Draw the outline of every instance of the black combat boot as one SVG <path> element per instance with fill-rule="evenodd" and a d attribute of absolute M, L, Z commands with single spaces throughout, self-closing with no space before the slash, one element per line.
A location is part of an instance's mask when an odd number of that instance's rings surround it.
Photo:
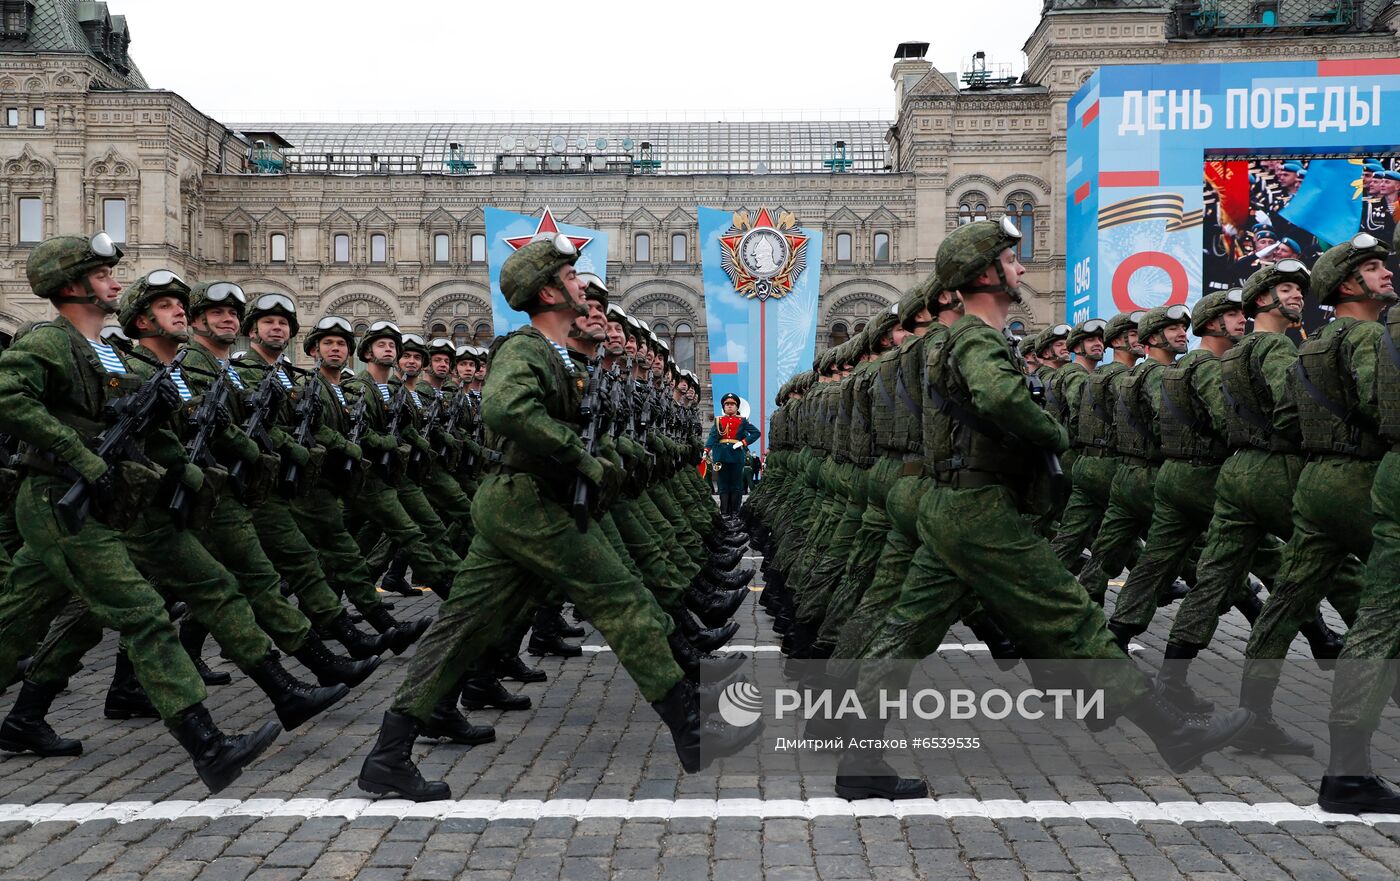
<path fill-rule="evenodd" d="M 106 719 L 119 720 L 142 718 L 159 718 L 159 714 L 135 675 L 133 667 L 125 650 L 119 648 L 115 659 L 113 680 L 108 690 L 104 704 L 104 715 Z"/>
<path fill-rule="evenodd" d="M 380 655 L 389 649 L 397 634 L 392 628 L 387 632 L 376 635 L 369 635 L 357 629 L 350 621 L 348 612 L 343 612 L 323 628 L 322 636 L 333 639 L 342 644 L 353 659 L 361 660 Z"/>
<path fill-rule="evenodd" d="M 535 683 L 547 681 L 548 677 L 545 671 L 528 666 L 517 654 L 511 652 L 503 654 L 492 663 L 491 671 L 498 679 L 516 681 L 522 683 Z"/>
<path fill-rule="evenodd" d="M 31 752 L 43 757 L 78 756 L 83 752 L 81 740 L 60 738 L 44 718 L 62 687 L 40 684 L 25 680 L 12 709 L 0 726 L 0 750 L 17 753 Z"/>
<path fill-rule="evenodd" d="M 214 723 L 207 709 L 201 702 L 184 710 L 169 726 L 176 739 L 187 751 L 193 760 L 198 775 L 212 794 L 217 794 L 238 778 L 242 770 L 266 750 L 282 731 L 281 726 L 274 722 L 267 722 L 251 735 L 225 736 Z"/>
<path fill-rule="evenodd" d="M 1130 626 L 1109 621 L 1106 628 L 1111 632 L 1117 645 L 1124 654 L 1131 658 L 1130 646 L 1131 640 L 1139 634 Z"/>
<path fill-rule="evenodd" d="M 444 739 L 456 743 L 471 746 L 493 742 L 495 738 L 494 727 L 487 725 L 474 725 L 459 711 L 458 706 L 462 683 L 456 685 L 435 704 L 433 714 L 419 732 L 420 737 L 435 739 Z"/>
<path fill-rule="evenodd" d="M 553 612 L 554 622 L 552 630 L 562 637 L 569 638 L 581 638 L 586 635 L 586 630 L 582 627 L 567 622 L 563 615 L 563 610 L 562 605 L 554 608 Z"/>
<path fill-rule="evenodd" d="M 1176 578 L 1168 588 L 1157 595 L 1156 600 L 1158 608 L 1162 608 L 1186 597 L 1190 590 L 1189 584 L 1183 578 Z"/>
<path fill-rule="evenodd" d="M 1232 744 L 1236 749 L 1250 753 L 1312 756 L 1314 750 L 1312 744 L 1293 737 L 1284 730 L 1272 717 L 1273 696 L 1278 684 L 1276 679 L 1255 678 L 1245 677 L 1241 683 L 1240 698 L 1241 707 L 1252 712 L 1253 718 Z"/>
<path fill-rule="evenodd" d="M 332 652 L 320 638 L 313 633 L 308 633 L 302 647 L 292 655 L 315 675 L 320 685 L 327 686 L 342 684 L 352 688 L 364 682 L 383 662 L 379 656 L 356 661 Z"/>
<path fill-rule="evenodd" d="M 661 699 L 651 704 L 671 732 L 682 767 L 690 774 L 700 771 L 714 760 L 735 754 L 745 748 L 761 735 L 764 727 L 760 722 L 741 728 L 728 724 L 706 720 L 700 709 L 696 686 L 687 678 L 683 678 Z"/>
<path fill-rule="evenodd" d="M 1240 709 L 1208 716 L 1188 714 L 1169 701 L 1159 689 L 1153 688 L 1126 708 L 1123 715 L 1146 733 L 1173 772 L 1180 774 L 1195 768 L 1203 756 L 1231 744 L 1254 717 L 1250 710 Z"/>
<path fill-rule="evenodd" d="M 406 557 L 402 552 L 393 556 L 379 586 L 385 591 L 408 597 L 422 596 L 423 591 L 410 583 L 407 578 L 408 562 Z"/>
<path fill-rule="evenodd" d="M 401 655 L 425 633 L 433 621 L 432 615 L 406 622 L 398 621 L 380 604 L 365 613 L 365 620 L 388 641 L 389 648 L 397 655 Z"/>
<path fill-rule="evenodd" d="M 748 543 L 748 539 L 740 535 L 710 535 L 703 540 L 704 549 L 710 553 L 728 553 L 735 549 L 741 549 Z"/>
<path fill-rule="evenodd" d="M 1233 604 L 1252 626 L 1262 612 L 1263 604 L 1259 594 L 1264 585 L 1258 579 L 1251 575 L 1248 579 L 1248 587 Z"/>
<path fill-rule="evenodd" d="M 748 569 L 737 570 L 732 572 L 715 572 L 702 569 L 692 581 L 692 586 L 707 592 L 723 590 L 731 590 L 747 587 L 753 579 L 755 574 L 754 570 Z"/>
<path fill-rule="evenodd" d="M 1204 714 L 1214 712 L 1215 703 L 1198 695 L 1188 682 L 1189 663 L 1198 655 L 1198 649 L 1169 642 L 1165 648 L 1163 663 L 1158 673 L 1157 682 L 1167 699 L 1187 713 Z"/>
<path fill-rule="evenodd" d="M 739 623 L 733 621 L 716 628 L 705 629 L 683 608 L 675 611 L 672 616 L 683 635 L 700 652 L 712 652 L 730 641 L 739 629 Z"/>
<path fill-rule="evenodd" d="M 412 717 L 389 710 L 385 712 L 379 736 L 371 752 L 364 761 L 358 780 L 361 789 L 374 794 L 392 794 L 417 802 L 443 800 L 451 797 L 450 787 L 443 781 L 425 781 L 412 759 L 412 747 L 420 729 L 418 721 Z"/>
<path fill-rule="evenodd" d="M 680 630 L 676 628 L 668 637 L 668 642 L 677 663 L 689 678 L 698 683 L 702 680 L 702 673 L 712 682 L 725 679 L 745 664 L 748 659 L 748 654 L 733 652 L 722 655 L 714 655 L 699 651 L 687 640 Z"/>
<path fill-rule="evenodd" d="M 344 697 L 350 689 L 342 683 L 327 687 L 313 687 L 296 680 L 281 664 L 275 653 L 270 653 L 264 661 L 246 671 L 271 700 L 281 723 L 288 730 L 294 730 Z"/>
<path fill-rule="evenodd" d="M 684 592 L 682 596 L 686 608 L 695 613 L 700 620 L 708 627 L 718 627 L 728 622 L 751 593 L 745 587 L 731 591 L 706 595 L 692 589 Z"/>
<path fill-rule="evenodd" d="M 1301 627 L 1300 632 L 1308 642 L 1314 658 L 1321 670 L 1330 670 L 1334 668 L 1343 648 L 1343 638 L 1326 624 L 1320 608 L 1316 613 L 1315 618 Z"/>
<path fill-rule="evenodd" d="M 1021 654 L 1015 644 L 989 615 L 981 615 L 965 621 L 978 640 L 987 645 L 991 656 L 1000 670 L 1007 671 L 1014 669 L 1020 662 Z"/>
<path fill-rule="evenodd" d="M 531 634 L 527 647 L 528 654 L 539 657 L 554 656 L 568 658 L 582 655 L 582 650 L 579 646 L 566 642 L 554 629 L 554 617 L 552 608 L 545 607 L 536 610 Z"/>
<path fill-rule="evenodd" d="M 742 550 L 735 548 L 725 551 L 721 551 L 709 554 L 704 565 L 719 572 L 728 572 L 734 569 L 743 557 Z"/>
<path fill-rule="evenodd" d="M 475 670 L 473 674 L 463 680 L 461 692 L 461 703 L 467 710 L 476 710 L 492 708 L 508 711 L 521 711 L 531 709 L 532 703 L 530 696 L 509 692 L 500 681 L 488 673 L 484 674 Z"/>
<path fill-rule="evenodd" d="M 232 680 L 231 675 L 225 672 L 214 672 L 202 658 L 202 649 L 209 630 L 191 617 L 185 617 L 180 623 L 179 640 L 196 667 L 204 684 L 208 686 L 229 684 Z"/>
<path fill-rule="evenodd" d="M 841 756 L 835 781 L 836 796 L 849 801 L 872 798 L 905 799 L 928 797 L 927 783 L 919 778 L 900 777 L 884 758 L 882 749 L 869 748 L 864 753 L 848 749 Z M 843 728 L 849 732 L 848 741 L 860 740 L 877 741 L 883 738 L 886 720 L 878 718 L 843 723 Z M 807 730 L 813 730 L 810 721 Z"/>
<path fill-rule="evenodd" d="M 1400 814 L 1400 793 L 1374 772 L 1371 766 L 1371 729 L 1329 725 L 1331 748 L 1328 768 L 1321 781 L 1318 800 L 1319 806 L 1329 812 L 1350 814 L 1377 813 Z"/>

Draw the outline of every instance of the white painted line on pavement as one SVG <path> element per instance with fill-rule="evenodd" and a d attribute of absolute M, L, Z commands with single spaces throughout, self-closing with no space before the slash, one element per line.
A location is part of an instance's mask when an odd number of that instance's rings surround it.
<path fill-rule="evenodd" d="M 0 822 L 91 821 L 109 819 L 124 823 L 142 820 L 234 816 L 355 817 L 511 819 L 571 818 L 579 820 L 597 818 L 667 820 L 680 817 L 727 818 L 736 817 L 813 819 L 819 817 L 980 817 L 996 820 L 1019 819 L 1125 819 L 1135 822 L 1191 823 L 1196 822 L 1263 823 L 1310 822 L 1327 824 L 1358 823 L 1368 825 L 1398 822 L 1393 814 L 1344 815 L 1327 813 L 1315 805 L 1302 806 L 1289 803 L 1101 801 L 1030 801 L 953 798 L 894 801 L 875 799 L 851 802 L 836 798 L 790 799 L 562 799 L 450 800 L 422 803 L 393 799 L 266 798 L 243 800 L 225 799 L 80 803 L 0 804 Z"/>
<path fill-rule="evenodd" d="M 716 653 L 731 652 L 777 653 L 781 651 L 781 647 L 774 645 L 727 645 L 714 650 Z M 937 651 L 977 653 L 988 652 L 990 648 L 984 643 L 977 643 L 965 644 L 948 643 L 938 645 Z M 613 651 L 609 645 L 581 645 L 582 651 L 588 653 L 609 653 Z M 1144 651 L 1145 647 L 1136 643 L 1130 643 L 1129 648 L 1130 653 Z"/>

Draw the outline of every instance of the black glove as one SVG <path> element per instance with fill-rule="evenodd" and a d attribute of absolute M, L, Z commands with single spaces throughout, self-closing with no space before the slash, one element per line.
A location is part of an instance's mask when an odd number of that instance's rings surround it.
<path fill-rule="evenodd" d="M 94 507 L 100 510 L 108 507 L 116 487 L 116 468 L 109 467 L 96 480 L 88 482 Z"/>
<path fill-rule="evenodd" d="M 220 405 L 215 412 L 214 425 L 216 432 L 221 432 L 230 427 L 233 423 L 233 414 L 226 403 Z"/>
<path fill-rule="evenodd" d="M 167 378 L 156 386 L 157 408 L 162 410 L 166 416 L 177 412 L 184 403 L 179 390 L 172 379 Z"/>

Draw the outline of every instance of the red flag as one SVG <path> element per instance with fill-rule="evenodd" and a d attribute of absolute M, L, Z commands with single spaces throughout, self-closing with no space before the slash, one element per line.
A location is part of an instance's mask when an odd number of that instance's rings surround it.
<path fill-rule="evenodd" d="M 1244 230 L 1248 228 L 1251 215 L 1250 201 L 1249 163 L 1245 161 L 1207 161 L 1204 168 L 1205 179 L 1217 193 L 1220 218 L 1223 224 L 1231 225 L 1237 230 Z"/>

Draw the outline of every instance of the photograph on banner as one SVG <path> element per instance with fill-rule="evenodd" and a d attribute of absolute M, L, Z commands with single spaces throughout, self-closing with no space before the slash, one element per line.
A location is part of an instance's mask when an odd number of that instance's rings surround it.
<path fill-rule="evenodd" d="M 529 316 L 509 307 L 500 288 L 500 269 L 513 252 L 538 237 L 551 237 L 562 233 L 578 251 L 579 258 L 574 267 L 581 273 L 590 271 L 606 282 L 608 237 L 606 232 L 557 221 L 547 205 L 538 215 L 525 215 L 488 206 L 484 210 L 488 268 L 494 334 L 500 337 L 530 323 Z"/>
<path fill-rule="evenodd" d="M 1389 153 L 1351 159 L 1311 158 L 1305 155 L 1247 159 L 1229 158 L 1206 160 L 1203 177 L 1203 284 L 1206 291 L 1240 287 L 1251 274 L 1261 268 L 1293 257 L 1310 266 L 1331 245 L 1348 240 L 1358 232 L 1368 232 L 1387 244 L 1391 242 L 1400 213 L 1400 154 Z M 1326 312 L 1310 302 L 1304 316 L 1304 327 L 1310 329 L 1325 321 Z M 1393 271 L 1399 262 L 1394 254 L 1388 262 Z"/>
<path fill-rule="evenodd" d="M 1400 117 L 1400 69 L 1386 59 L 1103 66 L 1090 76 L 1069 103 L 1066 162 L 1067 321 L 1171 304 L 1193 305 L 1204 291 L 1239 285 L 1255 261 L 1281 259 L 1292 252 L 1308 263 L 1326 248 L 1365 229 L 1388 243 L 1396 222 L 1399 160 L 1393 128 Z M 1305 317 L 1305 326 L 1319 325 L 1324 315 L 1318 310 Z"/>

